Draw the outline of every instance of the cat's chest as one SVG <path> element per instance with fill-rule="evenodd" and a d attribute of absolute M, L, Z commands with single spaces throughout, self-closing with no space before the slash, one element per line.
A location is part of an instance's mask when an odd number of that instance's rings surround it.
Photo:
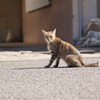
<path fill-rule="evenodd" d="M 57 51 L 57 45 L 55 44 L 49 44 L 47 47 L 50 52 L 55 51 Z"/>

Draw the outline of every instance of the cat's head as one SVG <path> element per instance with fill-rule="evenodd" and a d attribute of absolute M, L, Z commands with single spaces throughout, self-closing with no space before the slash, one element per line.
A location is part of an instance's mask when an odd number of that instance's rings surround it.
<path fill-rule="evenodd" d="M 44 38 L 47 43 L 51 43 L 55 41 L 56 35 L 56 29 L 53 31 L 51 31 L 47 32 L 43 30 L 42 30 L 44 37 Z"/>

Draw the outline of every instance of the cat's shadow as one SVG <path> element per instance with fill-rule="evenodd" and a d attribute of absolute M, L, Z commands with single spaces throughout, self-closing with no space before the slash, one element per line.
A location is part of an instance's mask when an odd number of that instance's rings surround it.
<path fill-rule="evenodd" d="M 40 69 L 38 70 L 43 69 L 55 69 L 68 68 L 77 68 L 75 67 L 70 67 L 65 66 L 61 67 L 55 67 L 57 68 L 51 67 L 47 68 L 43 67 L 33 67 L 27 68 L 29 67 L 25 68 L 14 68 L 11 70 L 25 70 L 29 69 L 27 70 L 32 69 Z"/>

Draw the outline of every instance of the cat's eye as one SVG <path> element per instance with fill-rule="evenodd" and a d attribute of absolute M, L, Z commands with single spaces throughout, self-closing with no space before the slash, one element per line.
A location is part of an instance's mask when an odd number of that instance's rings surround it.
<path fill-rule="evenodd" d="M 52 36 L 49 37 L 52 38 Z"/>
<path fill-rule="evenodd" d="M 45 38 L 48 38 L 48 36 L 45 36 Z"/>

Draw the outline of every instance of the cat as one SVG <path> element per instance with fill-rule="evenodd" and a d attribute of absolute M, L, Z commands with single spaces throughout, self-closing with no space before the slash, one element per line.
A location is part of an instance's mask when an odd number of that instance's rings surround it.
<path fill-rule="evenodd" d="M 88 67 L 94 66 L 99 67 L 99 63 L 95 63 L 89 64 L 83 62 L 83 59 L 80 53 L 74 46 L 69 43 L 64 41 L 57 37 L 56 36 L 56 29 L 53 31 L 51 31 L 47 32 L 43 30 L 42 30 L 44 37 L 44 38 L 47 43 L 48 50 L 51 52 L 51 58 L 48 65 L 45 66 L 45 68 L 49 68 L 52 64 L 55 59 L 56 59 L 56 64 L 52 67 L 56 67 L 54 68 L 58 67 L 60 59 L 61 58 L 67 63 L 68 67 L 79 67 L 83 66 Z"/>
<path fill-rule="evenodd" d="M 93 31 L 91 30 L 95 31 L 100 32 L 100 19 L 98 18 L 94 18 L 92 19 L 91 19 L 89 24 L 87 26 L 86 31 L 86 35 L 89 31 Z"/>
<path fill-rule="evenodd" d="M 100 32 L 94 31 L 89 31 L 86 36 L 86 39 L 83 45 L 82 44 L 83 47 L 88 46 L 89 46 L 89 42 L 91 45 L 91 43 L 95 44 L 98 43 L 99 40 L 99 46 L 100 44 Z"/>

